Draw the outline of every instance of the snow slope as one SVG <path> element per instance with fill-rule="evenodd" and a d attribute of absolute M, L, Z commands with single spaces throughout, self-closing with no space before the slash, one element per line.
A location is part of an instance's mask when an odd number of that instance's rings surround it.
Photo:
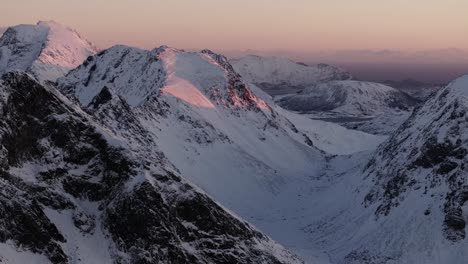
<path fill-rule="evenodd" d="M 52 21 L 41 21 L 34 25 L 20 25 L 8 28 L 0 39 L 0 74 L 8 71 L 17 70 L 26 71 L 32 74 L 40 81 L 54 81 L 59 77 L 64 76 L 67 72 L 81 64 L 87 57 L 96 53 L 96 49 L 91 43 L 84 39 L 75 31 Z"/>
<path fill-rule="evenodd" d="M 335 81 L 324 83 L 309 87 L 298 94 L 287 96 L 282 98 L 277 102 L 284 108 L 297 111 L 310 111 L 331 112 L 344 114 L 350 116 L 370 116 L 391 111 L 407 111 L 419 101 L 393 88 L 377 83 L 357 81 L 347 81 Z"/>
<path fill-rule="evenodd" d="M 263 57 L 251 55 L 230 61 L 237 72 L 248 82 L 255 84 L 266 91 L 273 95 L 280 93 L 274 90 L 284 90 L 283 92 L 299 90 L 311 85 L 332 80 L 347 80 L 352 78 L 351 74 L 337 67 L 322 64 L 311 66 L 295 62 L 285 58 L 271 57 Z"/>
<path fill-rule="evenodd" d="M 364 151 L 373 150 L 387 138 L 384 133 L 374 133 L 376 130 L 370 130 L 371 134 L 354 130 L 356 128 L 348 129 L 335 123 L 323 121 L 311 118 L 307 115 L 286 110 L 276 105 L 272 97 L 261 89 L 252 84 L 250 86 L 251 90 L 269 105 L 275 107 L 275 110 L 285 117 L 295 125 L 297 129 L 306 133 L 313 143 L 315 147 L 328 153 L 334 155 L 348 155 Z M 384 124 L 380 126 L 388 129 L 389 125 Z M 394 131 L 396 126 L 391 126 Z"/>
<path fill-rule="evenodd" d="M 282 112 L 300 131 L 304 131 L 309 137 L 316 147 L 328 153 L 336 155 L 348 155 L 364 151 L 374 150 L 387 139 L 387 136 L 377 133 L 368 133 L 352 129 L 348 129 L 340 125 L 334 123 L 318 120 L 311 119 L 306 116 L 289 111 L 283 110 Z"/>

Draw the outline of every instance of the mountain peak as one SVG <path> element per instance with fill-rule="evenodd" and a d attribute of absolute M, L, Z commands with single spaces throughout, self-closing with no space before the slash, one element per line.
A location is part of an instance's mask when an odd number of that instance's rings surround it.
<path fill-rule="evenodd" d="M 226 57 L 207 50 L 199 52 L 188 52 L 164 46 L 151 50 L 146 50 L 125 46 L 115 46 L 99 53 L 86 61 L 83 65 L 74 70 L 65 78 L 59 80 L 60 88 L 67 93 L 72 92 L 83 105 L 88 105 L 105 85 L 118 95 L 123 97 L 130 106 L 139 106 L 143 104 L 153 96 L 161 94 L 172 97 L 194 106 L 212 108 L 217 104 L 221 104 L 225 106 L 263 108 L 266 104 L 253 95 L 229 63 Z"/>
<path fill-rule="evenodd" d="M 6 72 L 13 70 L 17 70 L 26 71 L 32 74 L 40 81 L 54 81 L 82 63 L 89 56 L 95 54 L 97 50 L 95 46 L 83 38 L 74 30 L 66 27 L 55 21 L 40 21 L 33 25 L 26 25 L 26 24 L 9 27 L 0 39 L 0 74 Z"/>

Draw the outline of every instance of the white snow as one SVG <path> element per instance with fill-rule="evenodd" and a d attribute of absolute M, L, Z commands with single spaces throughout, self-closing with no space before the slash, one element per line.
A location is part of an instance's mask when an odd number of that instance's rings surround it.
<path fill-rule="evenodd" d="M 373 150 L 387 138 L 386 136 L 377 136 L 354 130 L 345 128 L 337 124 L 313 119 L 307 115 L 297 113 L 283 109 L 275 104 L 273 98 L 261 89 L 253 84 L 250 84 L 250 88 L 255 94 L 269 105 L 275 107 L 276 111 L 285 117 L 295 125 L 300 131 L 305 132 L 312 141 L 315 147 L 328 153 L 334 155 L 347 155 L 363 151 Z"/>
<path fill-rule="evenodd" d="M 337 113 L 348 116 L 375 116 L 386 112 L 403 111 L 407 111 L 411 104 L 412 99 L 398 90 L 382 84 L 372 82 L 368 82 L 345 80 L 347 81 L 334 81 L 323 83 L 308 87 L 298 94 L 283 97 L 278 101 L 280 105 L 288 109 L 300 111 L 320 111 Z"/>
<path fill-rule="evenodd" d="M 202 89 L 208 85 L 217 85 L 222 87 L 225 83 L 226 79 L 224 71 L 219 67 L 211 63 L 205 57 L 195 53 L 180 53 L 173 50 L 166 50 L 162 55 L 164 66 L 167 76 L 166 84 L 163 89 L 163 93 L 166 93 L 194 106 L 212 109 L 215 108 L 214 104 L 203 94 Z"/>
<path fill-rule="evenodd" d="M 8 240 L 6 243 L 0 243 L 0 263 L 5 264 L 22 264 L 26 263 L 43 264 L 51 264 L 50 260 L 44 255 L 36 254 L 26 250 L 19 249 L 14 245 L 10 244 Z"/>
<path fill-rule="evenodd" d="M 306 116 L 285 110 L 281 112 L 300 130 L 306 132 L 306 133 L 312 141 L 316 147 L 330 154 L 341 155 L 347 155 L 363 151 L 374 150 L 379 145 L 387 139 L 387 136 L 373 135 L 363 132 L 346 128 L 334 123 L 311 119 Z"/>
<path fill-rule="evenodd" d="M 27 162 L 23 164 L 22 163 L 21 167 L 14 167 L 10 168 L 9 173 L 21 179 L 26 182 L 31 183 L 36 183 L 38 182 L 37 177 L 38 176 L 40 172 L 47 171 L 47 168 L 46 168 L 41 164 Z"/>
<path fill-rule="evenodd" d="M 92 61 L 88 64 L 97 66 L 90 69 L 88 75 L 84 76 L 82 71 L 86 68 L 82 66 L 69 73 L 66 78 L 62 78 L 59 82 L 64 86 L 69 86 L 73 85 L 77 96 L 82 105 L 88 105 L 95 96 L 106 86 L 112 91 L 121 96 L 132 106 L 136 106 L 144 102 L 147 97 L 153 93 L 157 93 L 162 85 L 161 81 L 163 77 L 163 66 L 162 62 L 156 59 L 157 50 L 149 51 L 118 45 L 100 54 Z"/>
<path fill-rule="evenodd" d="M 63 76 L 71 70 L 80 65 L 87 57 L 96 53 L 96 48 L 89 42 L 85 40 L 75 31 L 65 27 L 53 21 L 41 21 L 34 25 L 20 25 L 9 28 L 0 40 L 0 73 L 15 70 L 27 71 L 34 74 L 37 79 L 42 82 L 47 80 L 54 81 L 58 78 Z"/>
<path fill-rule="evenodd" d="M 274 85 L 282 85 L 286 84 L 291 87 L 298 86 L 305 86 L 321 82 L 339 79 L 350 79 L 351 75 L 342 69 L 324 64 L 320 65 L 308 66 L 300 64 L 285 58 L 275 57 L 264 57 L 249 55 L 239 59 L 231 60 L 232 65 L 237 72 L 241 74 L 244 79 L 248 82 L 256 84 L 268 83 Z"/>
<path fill-rule="evenodd" d="M 104 235 L 99 219 L 96 220 L 96 227 L 92 234 L 84 234 L 77 228 L 75 226 L 72 219 L 72 210 L 55 211 L 49 208 L 45 208 L 44 211 L 48 217 L 57 227 L 61 234 L 65 237 L 66 241 L 62 246 L 63 250 L 73 263 L 100 264 L 113 263 L 110 251 L 111 247 L 109 240 Z M 100 217 L 100 213 L 97 208 L 97 204 L 81 202 L 84 208 L 83 212 L 93 216 Z"/>

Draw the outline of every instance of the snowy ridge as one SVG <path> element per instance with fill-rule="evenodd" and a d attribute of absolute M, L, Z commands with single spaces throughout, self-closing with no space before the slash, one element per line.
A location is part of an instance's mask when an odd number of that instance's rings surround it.
<path fill-rule="evenodd" d="M 324 64 L 320 64 L 315 66 L 311 66 L 295 62 L 288 59 L 275 57 L 263 57 L 251 55 L 239 59 L 231 60 L 233 67 L 246 81 L 257 85 L 263 89 L 272 90 L 276 88 L 303 88 L 314 84 L 336 80 L 345 80 L 352 79 L 351 74 L 340 68 Z"/>
<path fill-rule="evenodd" d="M 351 116 L 359 116 L 374 115 L 392 111 L 407 111 L 419 101 L 391 87 L 377 83 L 357 81 L 347 81 L 335 81 L 319 84 L 308 88 L 296 95 L 292 95 L 281 98 L 278 102 L 284 108 L 297 111 L 321 111 L 339 113 Z"/>
<path fill-rule="evenodd" d="M 45 22 L 41 21 L 34 25 L 20 25 L 8 28 L 0 39 L 0 74 L 12 70 L 18 70 L 30 72 L 40 81 L 54 81 L 58 78 L 64 76 L 67 72 L 81 64 L 87 57 L 96 53 L 96 48 L 89 42 L 85 40 L 75 31 L 52 21 Z"/>

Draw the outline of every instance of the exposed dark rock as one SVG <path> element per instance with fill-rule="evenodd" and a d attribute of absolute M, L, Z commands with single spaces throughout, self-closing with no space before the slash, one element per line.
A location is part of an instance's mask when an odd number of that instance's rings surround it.
<path fill-rule="evenodd" d="M 109 89 L 105 86 L 104 86 L 100 93 L 92 100 L 89 106 L 95 109 L 97 109 L 99 106 L 108 102 L 112 99 L 112 95 Z"/>
<path fill-rule="evenodd" d="M 224 211 L 205 196 L 191 192 L 184 198 L 175 197 L 173 203 L 166 203 L 167 197 L 162 197 L 155 188 L 148 183 L 144 183 L 132 193 L 123 195 L 115 202 L 113 207 L 106 210 L 105 224 L 115 241 L 122 241 L 119 245 L 120 250 L 131 252 L 131 263 L 155 263 L 170 260 L 175 263 L 281 263 L 274 258 L 263 255 L 254 248 L 244 242 L 264 238 L 263 234 L 252 230 L 244 223 L 233 219 Z M 178 246 L 181 242 L 189 246 L 188 248 Z M 183 185 L 179 187 L 189 189 L 192 187 Z M 194 249 L 199 253 L 195 254 L 189 248 Z"/>

